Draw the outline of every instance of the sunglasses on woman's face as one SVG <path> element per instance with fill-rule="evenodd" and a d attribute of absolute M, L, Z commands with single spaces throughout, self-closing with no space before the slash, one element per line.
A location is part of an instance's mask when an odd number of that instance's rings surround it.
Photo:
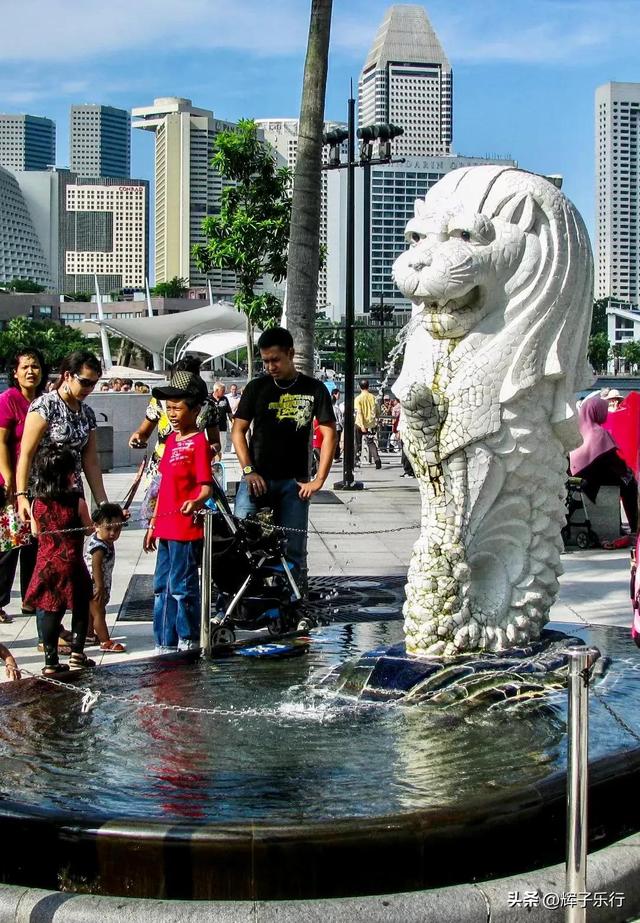
<path fill-rule="evenodd" d="M 77 374 L 72 375 L 78 382 L 83 389 L 94 389 L 97 384 L 99 379 L 89 379 L 81 376 Z"/>

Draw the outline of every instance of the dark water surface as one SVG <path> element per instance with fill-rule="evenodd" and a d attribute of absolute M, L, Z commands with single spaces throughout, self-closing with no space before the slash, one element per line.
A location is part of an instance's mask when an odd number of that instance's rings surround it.
<path fill-rule="evenodd" d="M 77 682 L 99 692 L 147 702 L 221 710 L 209 715 L 141 707 L 104 697 L 87 715 L 80 712 L 80 694 L 34 681 L 0 686 L 0 798 L 35 808 L 82 815 L 204 822 L 267 821 L 281 823 L 396 814 L 435 807 L 462 806 L 466 800 L 534 784 L 565 770 L 566 692 L 554 693 L 543 703 L 507 704 L 491 709 L 461 705 L 445 711 L 432 708 L 340 702 L 315 690 L 312 683 L 336 664 L 367 650 L 401 639 L 402 622 L 378 622 L 333 625 L 315 631 L 308 655 L 279 661 L 233 657 L 222 661 L 188 663 L 172 658 L 102 667 Z M 614 659 L 605 678 L 592 689 L 590 708 L 590 760 L 640 747 L 640 655 L 624 629 L 554 625 L 581 638 Z"/>

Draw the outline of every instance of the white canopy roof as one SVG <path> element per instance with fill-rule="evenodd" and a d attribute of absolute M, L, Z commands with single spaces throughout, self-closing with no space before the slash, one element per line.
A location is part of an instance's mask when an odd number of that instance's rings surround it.
<path fill-rule="evenodd" d="M 245 326 L 245 316 L 230 303 L 221 301 L 215 304 L 167 315 L 128 319 L 106 318 L 101 321 L 93 319 L 84 322 L 105 327 L 117 335 L 122 336 L 150 352 L 162 355 L 168 342 L 177 336 L 188 336 L 215 331 L 235 331 L 244 336 Z M 236 349 L 235 345 L 229 349 Z"/>
<path fill-rule="evenodd" d="M 246 332 L 241 333 L 230 331 L 216 331 L 199 335 L 190 340 L 180 351 L 181 356 L 187 353 L 202 353 L 211 358 L 216 358 L 224 355 L 234 350 L 244 348 L 246 344 Z M 258 336 L 259 331 L 254 338 Z"/>
<path fill-rule="evenodd" d="M 166 380 L 166 374 L 126 366 L 114 365 L 103 373 L 102 380 L 109 380 L 113 378 L 120 378 L 130 380 Z"/>

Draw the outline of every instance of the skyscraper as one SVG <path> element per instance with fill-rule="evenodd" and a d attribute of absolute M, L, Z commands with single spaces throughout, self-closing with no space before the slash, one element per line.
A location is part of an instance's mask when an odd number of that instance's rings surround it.
<path fill-rule="evenodd" d="M 235 276 L 230 271 L 214 270 L 206 276 L 197 267 L 191 253 L 193 244 L 205 242 L 202 227 L 203 218 L 219 211 L 223 180 L 211 165 L 216 134 L 232 128 L 234 124 L 215 119 L 212 111 L 194 108 L 190 99 L 168 97 L 155 99 L 152 106 L 132 109 L 132 127 L 153 132 L 155 136 L 155 283 L 167 281 L 176 276 L 186 279 L 191 286 L 204 284 L 209 278 L 218 292 L 235 292 Z"/>
<path fill-rule="evenodd" d="M 13 173 L 0 167 L 0 283 L 6 283 L 15 279 L 27 279 L 41 285 L 49 287 L 51 283 L 49 268 L 39 239 L 37 235 L 28 209 L 17 181 Z"/>
<path fill-rule="evenodd" d="M 149 184 L 146 180 L 80 177 L 66 169 L 54 169 L 47 171 L 17 171 L 13 172 L 50 269 L 51 282 L 60 292 L 94 292 L 96 275 L 101 293 L 128 288 L 143 288 L 148 274 L 148 208 Z"/>
<path fill-rule="evenodd" d="M 412 5 L 397 5 L 389 8 L 366 60 L 359 81 L 359 126 L 375 123 L 393 123 L 404 128 L 404 134 L 394 142 L 394 153 L 398 156 L 440 156 L 451 152 L 453 121 L 452 99 L 453 89 L 452 69 L 423 7 Z"/>
<path fill-rule="evenodd" d="M 595 242 L 596 264 L 595 294 L 597 298 L 612 298 L 638 305 L 640 300 L 640 83 L 621 83 L 611 82 L 597 88 L 595 98 L 596 188 L 596 238 Z"/>
<path fill-rule="evenodd" d="M 297 156 L 299 119 L 255 119 L 256 124 L 263 132 L 265 140 L 272 146 L 279 158 L 282 165 L 286 166 L 294 173 Z M 327 173 L 323 172 L 321 178 L 322 187 L 321 194 L 320 245 L 326 249 L 327 241 Z M 327 268 L 325 263 L 319 270 L 317 303 L 318 309 L 322 311 L 327 305 Z M 324 131 L 326 132 L 338 127 L 345 128 L 345 123 L 329 122 L 324 122 Z M 327 148 L 323 148 L 323 162 L 327 163 L 328 153 Z M 346 155 L 346 141 L 343 146 Z"/>
<path fill-rule="evenodd" d="M 72 105 L 70 112 L 70 167 L 72 172 L 85 177 L 107 177 L 128 178 L 130 174 L 130 116 L 126 110 L 96 104 Z"/>
<path fill-rule="evenodd" d="M 44 170 L 55 163 L 56 133 L 55 123 L 49 119 L 25 114 L 14 115 L 0 114 L 0 167 L 19 170 Z"/>

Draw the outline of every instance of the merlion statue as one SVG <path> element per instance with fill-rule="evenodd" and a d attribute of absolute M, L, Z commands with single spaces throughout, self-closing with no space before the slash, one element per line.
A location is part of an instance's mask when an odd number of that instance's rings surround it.
<path fill-rule="evenodd" d="M 405 231 L 410 248 L 394 262 L 394 281 L 414 305 L 401 374 L 393 388 L 402 404 L 402 437 L 419 482 L 423 507 L 421 532 L 411 559 L 404 609 L 407 652 L 449 655 L 472 650 L 499 651 L 538 639 L 558 590 L 567 452 L 580 443 L 575 414 L 575 392 L 591 379 L 586 357 L 592 300 L 592 258 L 588 236 L 580 215 L 562 192 L 543 177 L 510 167 L 474 166 L 449 173 L 419 201 Z"/>

